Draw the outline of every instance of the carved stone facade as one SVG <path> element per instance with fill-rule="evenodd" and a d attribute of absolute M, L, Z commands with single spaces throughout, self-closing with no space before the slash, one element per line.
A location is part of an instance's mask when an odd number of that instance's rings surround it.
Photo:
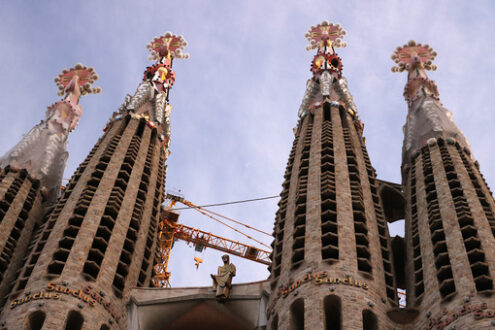
<path fill-rule="evenodd" d="M 157 242 L 159 216 L 164 197 L 166 148 L 168 140 L 164 137 L 162 123 L 169 123 L 162 110 L 161 121 L 157 121 L 155 108 L 157 104 L 153 98 L 144 98 L 131 109 L 122 109 L 113 115 L 105 128 L 105 132 L 75 172 L 60 196 L 52 206 L 39 210 L 39 182 L 30 178 L 25 170 L 15 171 L 7 167 L 0 173 L 0 197 L 17 204 L 2 203 L 1 213 L 7 215 L 0 224 L 14 239 L 6 237 L 0 241 L 4 259 L 2 274 L 6 279 L 0 283 L 0 292 L 7 301 L 0 317 L 2 329 L 127 329 L 127 304 L 132 288 L 149 286 L 158 249 Z M 12 252 L 16 243 L 24 248 L 19 252 Z M 56 111 L 66 111 L 64 104 L 56 106 Z M 87 80 L 82 89 L 87 92 L 90 87 Z M 168 104 L 168 99 L 159 105 L 164 109 Z M 165 90 L 168 96 L 169 84 Z"/>
<path fill-rule="evenodd" d="M 112 327 L 126 328 L 126 311 L 125 302 L 131 289 L 137 286 L 149 286 L 156 247 L 156 237 L 159 212 L 163 199 L 165 173 L 164 164 L 164 152 L 161 147 L 157 129 L 149 127 L 144 119 L 132 119 L 130 114 L 110 127 L 75 173 L 55 206 L 46 216 L 43 224 L 35 233 L 28 256 L 10 295 L 9 304 L 4 310 L 3 317 L 8 328 L 28 322 L 39 312 L 44 313 L 44 323 L 47 328 L 62 329 L 81 318 L 85 329 L 96 329 Z M 42 292 L 53 294 L 50 299 L 26 299 L 30 293 Z"/>
<path fill-rule="evenodd" d="M 408 71 L 408 82 L 404 92 L 409 108 L 405 126 L 401 185 L 378 180 L 366 150 L 362 123 L 342 72 L 342 63 L 334 48 L 341 46 L 344 32 L 340 26 L 325 22 L 309 30 L 310 49 L 317 49 L 311 68 L 312 73 L 301 106 L 275 221 L 271 273 L 267 281 L 242 284 L 231 283 L 236 270 L 226 257 L 214 279 L 219 287 L 166 289 L 149 288 L 158 249 L 158 224 L 164 196 L 167 151 L 170 135 L 168 94 L 175 79 L 171 60 L 183 57 L 184 39 L 169 33 L 155 39 L 149 46 L 157 63 L 147 68 L 134 96 L 128 95 L 124 103 L 108 122 L 105 132 L 73 175 L 60 197 L 58 188 L 64 163 L 56 163 L 54 154 L 64 155 L 68 133 L 74 128 L 80 115 L 78 95 L 98 91 L 89 86 L 94 72 L 82 66 L 64 72 L 59 78 L 64 99 L 48 109 L 46 118 L 0 161 L 0 329 L 154 329 L 158 328 L 273 329 L 486 329 L 495 326 L 494 276 L 495 272 L 495 201 L 471 153 L 469 143 L 439 100 L 437 87 L 426 75 L 425 70 L 432 69 L 435 54 L 431 48 L 412 42 L 397 49 L 393 57 L 398 65 L 393 71 Z M 389 238 L 387 223 L 405 218 L 405 238 Z M 399 308 L 397 287 L 406 289 L 407 305 Z M 51 151 L 39 158 L 40 143 Z M 36 140 L 38 132 L 50 138 Z"/>
<path fill-rule="evenodd" d="M 407 306 L 420 312 L 410 329 L 474 329 L 493 328 L 494 320 L 495 300 L 492 296 L 494 287 L 493 283 L 495 267 L 495 201 L 471 153 L 468 141 L 454 122 L 451 113 L 441 105 L 436 85 L 426 75 L 425 70 L 436 69 L 431 63 L 436 53 L 429 47 L 412 42 L 397 49 L 394 55 L 400 71 L 408 70 L 408 80 L 404 94 L 409 106 L 408 116 L 404 129 L 403 164 L 403 183 L 407 202 L 406 223 L 406 270 Z"/>
<path fill-rule="evenodd" d="M 320 329 L 336 327 L 340 329 L 353 329 L 379 327 L 385 329 L 391 328 L 393 323 L 387 316 L 387 311 L 398 305 L 388 230 L 380 196 L 375 171 L 371 165 L 362 135 L 362 124 L 358 117 L 345 81 L 341 76 L 339 59 L 334 52 L 331 38 L 322 39 L 322 43 L 313 62 L 314 82 L 307 85 L 311 90 L 306 93 L 285 175 L 279 210 L 276 216 L 270 281 L 272 290 L 267 311 L 269 329 Z M 325 23 L 313 29 L 339 29 L 332 24 Z"/>

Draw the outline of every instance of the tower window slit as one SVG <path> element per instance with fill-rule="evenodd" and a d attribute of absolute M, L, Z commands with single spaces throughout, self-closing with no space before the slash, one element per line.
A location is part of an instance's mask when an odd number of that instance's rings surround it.
<path fill-rule="evenodd" d="M 469 174 L 472 183 L 476 190 L 477 195 L 479 200 L 483 207 L 484 212 L 492 231 L 492 234 L 495 238 L 495 215 L 493 210 L 489 203 L 485 200 L 487 199 L 486 195 L 481 188 L 481 185 L 478 180 L 475 174 L 475 168 L 464 152 L 458 144 L 457 146 L 457 150 L 460 157 L 466 170 Z"/>
<path fill-rule="evenodd" d="M 457 175 L 453 175 L 448 180 L 451 190 L 451 194 L 453 198 L 455 208 L 465 247 L 477 291 L 481 292 L 486 291 L 491 291 L 493 288 L 493 283 L 489 273 L 489 269 L 482 264 L 485 260 L 485 258 L 481 243 L 478 237 L 477 230 L 472 220 L 472 215 L 466 198 L 462 192 L 462 189 L 457 195 L 453 190 L 456 188 L 461 186 Z M 446 144 L 439 145 L 439 146 L 445 170 L 447 173 L 448 164 L 452 164 L 453 162 Z M 475 248 L 471 242 L 476 242 L 481 248 Z M 451 170 L 455 174 L 455 170 Z"/>
<path fill-rule="evenodd" d="M 331 109 L 329 104 L 325 103 L 323 108 L 324 110 L 324 121 L 322 126 L 321 159 L 321 216 L 322 248 L 321 252 L 323 260 L 327 262 L 335 262 L 339 260 L 338 237 L 338 227 L 336 223 L 336 203 L 337 205 L 335 190 L 335 171 L 333 153 L 333 131 L 331 123 Z"/>
<path fill-rule="evenodd" d="M 378 330 L 378 320 L 376 316 L 372 311 L 368 310 L 363 310 L 362 314 L 363 326 L 363 330 Z"/>
<path fill-rule="evenodd" d="M 349 129 L 345 127 L 343 128 L 344 136 L 344 142 L 346 149 L 348 169 L 350 181 L 351 198 L 352 202 L 354 221 L 354 225 L 356 240 L 356 250 L 358 261 L 358 270 L 364 272 L 371 273 L 372 271 L 370 254 L 366 250 L 362 248 L 363 244 L 358 244 L 358 240 L 364 242 L 364 246 L 369 246 L 368 231 L 366 224 L 366 217 L 362 207 L 363 203 L 363 196 L 360 185 L 359 172 L 355 155 L 350 138 Z M 346 114 L 341 112 L 341 119 L 345 120 L 342 116 Z"/>
<path fill-rule="evenodd" d="M 46 316 L 45 312 L 41 311 L 33 311 L 29 316 L 29 329 L 32 330 L 41 330 L 43 326 Z"/>
<path fill-rule="evenodd" d="M 342 319 L 341 312 L 342 314 L 341 305 L 341 301 L 339 297 L 334 295 L 330 295 L 325 297 L 323 303 L 324 307 L 325 321 L 325 329 L 330 330 L 342 330 Z"/>
<path fill-rule="evenodd" d="M 140 230 L 140 221 L 142 216 L 142 212 L 144 208 L 144 202 L 141 202 L 137 199 L 134 206 L 133 213 L 131 217 L 131 224 L 134 225 L 129 226 L 126 237 L 129 241 L 136 242 L 137 234 Z M 114 286 L 118 294 L 120 294 L 124 291 L 125 287 L 125 279 L 127 276 L 127 270 L 123 271 L 124 268 L 118 268 L 114 278 Z M 128 267 L 130 266 L 131 260 L 128 255 L 128 252 L 124 249 L 121 253 L 120 258 L 120 262 Z M 140 191 L 147 191 L 147 184 L 142 181 L 140 185 Z M 149 144 L 147 158 L 148 158 L 153 147 L 153 144 Z M 145 201 L 145 193 L 142 193 L 140 198 Z M 149 252 L 148 257 L 144 255 L 143 260 L 149 259 Z M 142 177 L 143 178 L 146 174 L 144 171 Z M 134 249 L 129 252 L 134 253 Z"/>
<path fill-rule="evenodd" d="M 132 168 L 129 164 L 124 161 L 119 170 L 118 178 L 115 182 L 106 206 L 104 214 L 101 219 L 90 250 L 83 268 L 83 273 L 89 276 L 91 280 L 96 280 L 100 271 L 100 267 L 103 261 L 107 246 L 113 231 L 116 219 L 120 209 Z M 134 135 L 131 140 L 130 144 L 126 153 L 126 157 L 135 152 L 135 149 L 140 147 L 141 139 Z"/>
<path fill-rule="evenodd" d="M 71 310 L 68 314 L 65 326 L 65 330 L 81 330 L 84 323 L 84 319 L 80 312 Z"/>
<path fill-rule="evenodd" d="M 276 330 L 278 329 L 278 325 L 279 321 L 278 314 L 275 314 L 273 317 L 272 321 L 271 322 L 271 328 L 272 330 Z"/>
<path fill-rule="evenodd" d="M 326 102 L 325 102 L 323 106 L 324 117 L 324 121 L 330 121 L 331 123 L 331 111 L 330 104 Z"/>
<path fill-rule="evenodd" d="M 434 250 L 435 263 L 437 270 L 437 278 L 439 282 L 441 295 L 444 300 L 450 297 L 455 293 L 456 289 L 452 274 L 449 254 L 448 251 L 444 252 L 440 252 L 439 250 Z M 444 241 L 445 239 L 444 231 L 440 215 L 438 201 L 434 199 L 427 200 L 428 215 L 430 226 L 431 239 L 434 246 L 439 242 Z M 422 148 L 422 162 L 425 186 L 429 185 L 432 192 L 437 189 L 432 175 L 433 171 L 428 145 Z M 436 219 L 440 220 L 438 224 L 433 221 Z"/>
<path fill-rule="evenodd" d="M 278 233 L 279 234 L 275 235 L 274 242 L 277 247 L 280 243 L 280 248 L 276 248 L 275 250 L 278 254 L 279 249 L 283 249 L 282 248 L 284 233 L 284 228 L 286 212 L 286 207 L 288 196 L 289 189 L 290 185 L 290 179 L 292 172 L 292 166 L 294 159 L 298 140 L 297 136 L 293 142 L 286 169 L 286 175 L 285 175 L 287 183 L 283 185 L 283 189 L 281 194 L 282 198 L 280 202 L 280 207 L 278 213 L 276 224 L 278 227 Z M 275 258 L 273 261 L 273 266 L 274 270 L 271 284 L 273 288 L 274 287 L 280 273 L 280 268 L 281 258 Z"/>
<path fill-rule="evenodd" d="M 339 113 L 342 127 L 346 129 L 348 129 L 349 125 L 348 125 L 346 113 L 344 108 L 343 107 L 339 107 Z"/>
<path fill-rule="evenodd" d="M 87 183 L 94 187 L 87 187 L 85 191 L 80 197 L 75 210 L 79 215 L 75 214 L 74 217 L 70 219 L 67 234 L 73 235 L 77 235 L 78 228 L 81 224 L 83 216 L 84 216 L 98 184 L 106 165 L 97 168 L 91 177 L 98 179 Z M 80 177 L 99 147 L 102 139 L 99 139 L 83 162 L 79 165 L 78 169 L 71 179 L 64 194 L 62 199 L 57 206 L 54 212 L 52 212 L 51 217 L 54 221 L 50 221 L 47 230 L 51 230 L 62 208 L 60 203 L 64 200 L 67 200 Z M 60 274 L 62 271 L 70 250 L 73 244 L 74 240 L 67 237 L 60 241 L 59 248 L 54 255 L 54 259 L 48 267 L 48 272 L 56 274 Z M 114 137 L 110 144 L 112 145 L 116 145 L 118 141 Z M 38 246 L 37 250 L 41 250 L 45 244 L 40 242 Z M 33 256 L 32 261 L 37 260 L 37 257 Z M 61 258 L 63 260 L 57 260 L 57 258 Z"/>
<path fill-rule="evenodd" d="M 311 144 L 312 132 L 312 116 L 309 116 L 303 143 L 303 151 L 300 158 L 300 165 L 298 173 L 298 178 L 296 198 L 296 204 L 294 228 L 292 251 L 292 269 L 296 268 L 304 261 L 305 234 L 306 212 L 306 199 L 308 176 L 308 170 L 307 166 L 309 163 L 309 156 Z"/>
<path fill-rule="evenodd" d="M 304 302 L 303 298 L 298 298 L 300 299 L 295 300 L 290 307 L 291 316 L 291 320 L 293 325 L 293 329 L 296 330 L 303 330 L 305 329 L 304 324 L 304 308 L 305 310 Z"/>

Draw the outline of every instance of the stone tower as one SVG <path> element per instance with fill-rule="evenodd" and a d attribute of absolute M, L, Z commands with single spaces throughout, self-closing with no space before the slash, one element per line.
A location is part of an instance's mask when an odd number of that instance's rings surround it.
<path fill-rule="evenodd" d="M 124 103 L 108 122 L 105 132 L 73 175 L 61 196 L 31 240 L 24 266 L 19 274 L 1 318 L 2 326 L 7 329 L 126 329 L 127 314 L 126 305 L 130 290 L 136 286 L 149 286 L 155 257 L 157 229 L 160 207 L 164 199 L 165 163 L 169 141 L 169 114 L 172 106 L 168 103 L 168 95 L 176 76 L 172 69 L 172 59 L 186 57 L 182 50 L 186 44 L 182 37 L 169 33 L 154 39 L 148 46 L 155 64 L 147 68 L 134 96 L 128 95 Z"/>
<path fill-rule="evenodd" d="M 280 208 L 276 214 L 270 282 L 272 289 L 267 313 L 269 329 L 386 329 L 393 328 L 385 312 L 398 305 L 388 230 L 379 192 L 375 171 L 371 165 L 362 135 L 363 129 L 345 79 L 342 75 L 342 63 L 334 48 L 346 45 L 341 39 L 346 32 L 338 25 L 324 22 L 309 30 L 306 36 L 310 43 L 309 49 L 317 50 L 311 66 L 313 77 L 308 80 L 306 91 L 299 113 L 299 119 L 282 186 Z"/>
<path fill-rule="evenodd" d="M 454 122 L 452 115 L 439 101 L 437 85 L 426 77 L 425 70 L 436 70 L 432 62 L 437 54 L 427 45 L 416 44 L 412 41 L 397 49 L 392 57 L 398 65 L 393 71 L 408 71 L 408 79 L 404 94 L 409 107 L 404 132 L 402 171 L 404 189 L 407 201 L 406 222 L 406 260 L 407 306 L 418 309 L 419 315 L 411 329 L 476 329 L 493 328 L 495 301 L 492 297 L 495 268 L 495 204 L 492 194 L 480 173 L 478 163 L 473 160 L 468 141 Z"/>
<path fill-rule="evenodd" d="M 73 68 L 62 72 L 55 80 L 59 88 L 59 96 L 64 96 L 62 100 L 48 107 L 44 120 L 35 126 L 23 137 L 19 143 L 0 159 L 0 287 L 1 307 L 5 304 L 9 292 L 21 266 L 33 232 L 41 225 L 45 208 L 51 206 L 60 194 L 62 179 L 68 154 L 66 150 L 69 133 L 76 127 L 83 110 L 79 104 L 79 97 L 88 93 L 97 93 L 101 90 L 90 86 L 98 78 L 93 69 L 78 64 Z"/>

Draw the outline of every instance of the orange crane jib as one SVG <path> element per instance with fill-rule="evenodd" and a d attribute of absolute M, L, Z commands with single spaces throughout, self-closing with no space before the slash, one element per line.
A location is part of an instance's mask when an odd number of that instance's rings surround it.
<path fill-rule="evenodd" d="M 171 211 L 172 207 L 178 202 L 182 203 L 197 210 L 211 218 L 218 221 L 211 215 L 207 214 L 199 207 L 179 196 L 167 194 L 166 199 L 170 200 L 168 206 L 162 209 L 160 228 L 159 252 L 154 269 L 153 283 L 155 287 L 170 287 L 170 279 L 171 273 L 167 271 L 168 264 L 173 243 L 175 239 L 180 239 L 193 244 L 199 250 L 208 247 L 257 262 L 267 265 L 271 265 L 270 252 L 258 248 L 209 233 L 203 231 L 198 229 L 186 226 L 178 223 L 179 214 Z M 252 229 L 257 229 L 250 227 Z"/>
<path fill-rule="evenodd" d="M 183 240 L 194 244 L 212 248 L 221 251 L 267 265 L 271 264 L 269 256 L 270 252 L 253 247 L 242 243 L 225 238 L 190 227 L 183 225 L 179 225 L 175 231 L 175 238 Z"/>

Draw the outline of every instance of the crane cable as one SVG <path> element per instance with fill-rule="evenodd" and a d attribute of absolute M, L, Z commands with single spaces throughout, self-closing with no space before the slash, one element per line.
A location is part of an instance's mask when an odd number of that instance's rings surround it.
<path fill-rule="evenodd" d="M 229 225 L 209 214 L 199 207 L 189 202 L 185 201 L 186 202 L 185 204 L 189 206 L 188 203 L 193 208 L 204 215 L 205 215 L 218 222 L 237 232 L 254 241 L 264 246 L 269 249 L 271 249 L 271 247 L 260 241 L 259 241 L 252 237 L 244 233 Z"/>
<path fill-rule="evenodd" d="M 245 200 L 229 202 L 220 203 L 203 205 L 197 207 L 203 207 L 201 208 L 208 207 L 221 206 L 235 204 L 250 202 L 263 200 L 276 198 L 280 198 L 279 194 L 275 196 L 271 196 L 259 198 Z M 192 208 L 190 207 L 179 207 L 181 208 L 176 208 L 170 210 L 172 211 L 187 210 Z"/>
<path fill-rule="evenodd" d="M 276 198 L 280 198 L 280 196 L 271 196 L 259 198 L 230 202 L 221 203 L 204 205 L 200 206 L 195 205 L 190 202 L 190 206 L 188 203 L 183 203 L 188 207 L 176 208 L 170 210 L 172 211 L 185 210 L 195 208 L 201 209 L 206 212 L 208 212 L 214 215 L 233 222 L 241 225 L 266 235 L 272 238 L 272 235 L 268 233 L 233 219 L 210 210 L 205 209 L 205 207 L 219 206 L 235 204 L 263 200 Z"/>
<path fill-rule="evenodd" d="M 206 212 L 208 212 L 214 215 L 233 222 L 241 225 L 246 227 L 247 228 L 251 229 L 266 235 L 270 237 L 272 237 L 272 235 L 268 233 L 256 228 L 243 223 L 239 221 L 233 219 L 226 216 L 224 216 L 213 211 L 205 209 L 199 206 L 196 207 Z"/>

